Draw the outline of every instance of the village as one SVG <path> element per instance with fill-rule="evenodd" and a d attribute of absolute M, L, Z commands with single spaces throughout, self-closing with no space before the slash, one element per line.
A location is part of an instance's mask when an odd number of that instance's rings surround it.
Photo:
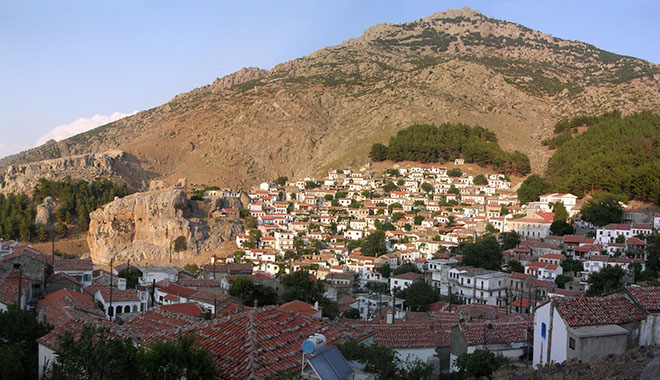
<path fill-rule="evenodd" d="M 0 311 L 12 304 L 35 311 L 39 320 L 54 326 L 52 331 L 38 340 L 40 377 L 56 359 L 59 337 L 68 332 L 79 334 L 85 326 L 99 326 L 144 345 L 185 332 L 198 338 L 202 347 L 208 349 L 222 378 L 263 378 L 303 371 L 301 343 L 314 334 L 322 334 L 330 345 L 351 341 L 393 349 L 402 360 L 417 360 L 431 367 L 432 379 L 456 370 L 457 357 L 484 349 L 507 358 L 513 367 L 527 368 L 574 359 L 585 361 L 641 346 L 660 344 L 660 289 L 638 280 L 648 261 L 645 237 L 658 233 L 660 214 L 624 207 L 622 222 L 598 227 L 579 220 L 578 196 L 551 192 L 540 196 L 538 200 L 521 205 L 510 179 L 501 173 L 470 175 L 462 171 L 462 159 L 442 165 L 406 164 L 378 171 L 368 165 L 359 171 L 330 169 L 324 178 L 276 179 L 249 190 L 244 208 L 218 208 L 216 222 L 242 221 L 246 232 L 235 238 L 236 251 L 214 257 L 202 267 L 150 266 L 119 262 L 104 270 L 88 259 L 60 257 L 12 240 L 1 243 Z M 264 305 L 254 296 L 250 305 L 231 288 L 239 280 L 271 289 L 277 296 L 289 290 L 284 277 L 303 272 L 311 284 L 322 284 L 322 298 L 304 294 L 290 301 Z M 622 269 L 621 286 L 595 293 L 594 275 L 611 266 Z M 573 221 L 574 233 L 553 236 L 551 227 L 560 208 L 562 222 Z M 237 190 L 206 189 L 202 201 L 239 196 Z M 369 379 L 363 365 L 351 370 Z M 470 265 L 477 257 L 488 265 Z M 491 248 L 497 261 L 487 262 Z"/>

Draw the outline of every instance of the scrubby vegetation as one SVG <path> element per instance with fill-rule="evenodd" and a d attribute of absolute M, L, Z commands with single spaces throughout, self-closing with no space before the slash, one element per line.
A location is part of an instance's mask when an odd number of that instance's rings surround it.
<path fill-rule="evenodd" d="M 385 159 L 396 161 L 408 160 L 423 162 L 432 162 L 447 161 L 462 157 L 466 162 L 475 163 L 481 166 L 490 167 L 502 173 L 509 174 L 516 173 L 522 175 L 528 174 L 531 170 L 529 159 L 526 155 L 517 151 L 512 153 L 503 151 L 497 143 L 497 139 L 494 133 L 484 128 L 478 126 L 472 127 L 462 124 L 443 124 L 439 126 L 429 125 L 414 125 L 400 131 L 394 136 L 390 138 L 389 145 L 379 144 L 373 145 L 369 156 L 375 161 L 381 161 Z"/>

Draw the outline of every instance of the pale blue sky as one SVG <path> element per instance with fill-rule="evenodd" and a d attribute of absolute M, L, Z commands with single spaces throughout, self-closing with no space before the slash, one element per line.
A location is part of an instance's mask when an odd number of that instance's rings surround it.
<path fill-rule="evenodd" d="M 468 5 L 488 16 L 515 22 L 566 39 L 585 41 L 607 50 L 660 63 L 660 2 L 655 0 L 547 1 L 519 0 L 497 1 L 416 1 L 412 0 L 252 1 L 233 2 L 193 0 L 185 1 L 126 1 L 60 0 L 56 1 L 0 0 L 0 134 L 0 156 L 34 146 L 37 140 L 56 127 L 96 115 L 99 121 L 116 112 L 125 113 L 150 108 L 166 102 L 177 94 L 211 82 L 246 65 L 269 69 L 277 64 L 359 35 L 368 27 L 381 22 L 399 23 L 425 17 L 437 11 Z M 76 125 L 84 126 L 89 120 L 81 120 Z"/>

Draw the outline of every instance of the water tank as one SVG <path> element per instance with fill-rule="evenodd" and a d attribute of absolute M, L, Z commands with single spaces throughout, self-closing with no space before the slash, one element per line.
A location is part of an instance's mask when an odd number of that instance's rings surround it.
<path fill-rule="evenodd" d="M 321 334 L 314 334 L 307 339 L 302 342 L 302 351 L 306 354 L 312 354 L 320 351 L 324 349 L 326 345 L 327 341 L 326 337 Z"/>

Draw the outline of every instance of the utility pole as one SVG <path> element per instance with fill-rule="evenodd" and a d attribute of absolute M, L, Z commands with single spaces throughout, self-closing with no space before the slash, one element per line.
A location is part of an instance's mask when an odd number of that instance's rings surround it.
<path fill-rule="evenodd" d="M 20 263 L 16 263 L 15 265 L 14 263 L 14 268 L 19 270 L 19 279 L 18 293 L 17 304 L 20 310 L 21 309 L 22 309 L 21 305 L 22 281 L 22 266 Z"/>
<path fill-rule="evenodd" d="M 213 280 L 217 279 L 216 278 L 215 264 L 216 260 L 216 255 L 214 255 L 213 258 Z"/>
<path fill-rule="evenodd" d="M 114 314 L 114 310 L 112 307 L 112 290 L 113 292 L 112 282 L 113 264 L 114 258 L 111 258 L 110 265 L 110 269 L 111 277 L 110 286 L 109 305 L 109 310 L 107 311 L 112 311 L 112 316 L 110 316 L 110 317 L 111 322 L 113 318 L 115 313 Z"/>

